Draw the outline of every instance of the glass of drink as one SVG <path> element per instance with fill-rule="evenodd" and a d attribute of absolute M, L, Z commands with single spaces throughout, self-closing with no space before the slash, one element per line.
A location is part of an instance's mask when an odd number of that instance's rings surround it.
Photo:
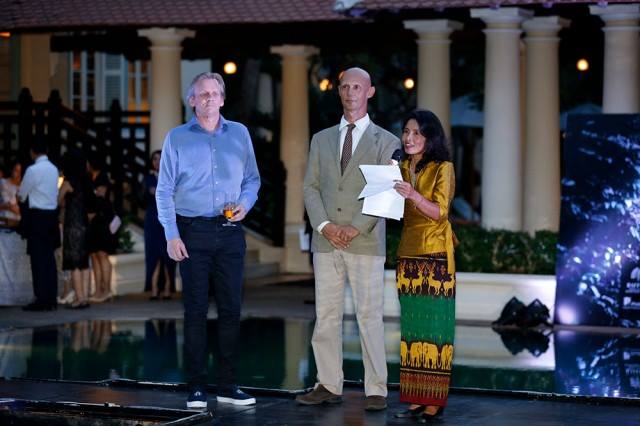
<path fill-rule="evenodd" d="M 225 193 L 225 198 L 223 208 L 223 214 L 228 221 L 221 226 L 237 226 L 228 220 L 234 216 L 234 211 L 237 205 L 237 194 L 233 193 Z"/>

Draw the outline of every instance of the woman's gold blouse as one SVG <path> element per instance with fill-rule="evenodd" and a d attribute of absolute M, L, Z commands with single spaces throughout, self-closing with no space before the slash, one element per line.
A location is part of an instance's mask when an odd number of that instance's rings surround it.
<path fill-rule="evenodd" d="M 435 220 L 425 216 L 415 207 L 412 201 L 405 200 L 404 217 L 404 224 L 397 254 L 399 256 L 413 256 L 434 253 L 447 253 L 449 260 L 449 269 L 454 271 L 453 254 L 453 233 L 448 218 L 450 205 L 455 191 L 455 175 L 452 162 L 445 161 L 440 163 L 430 162 L 415 176 L 414 189 L 429 201 L 439 205 L 440 215 L 439 219 Z M 404 181 L 411 183 L 410 168 L 410 159 L 401 162 L 401 172 Z"/>

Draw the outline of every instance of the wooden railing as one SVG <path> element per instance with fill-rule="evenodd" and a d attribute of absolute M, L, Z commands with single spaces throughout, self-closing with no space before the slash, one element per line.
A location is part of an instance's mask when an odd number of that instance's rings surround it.
<path fill-rule="evenodd" d="M 38 138 L 47 144 L 49 157 L 54 164 L 60 165 L 60 161 L 65 152 L 74 147 L 86 153 L 94 152 L 104 159 L 105 167 L 113 182 L 114 208 L 121 214 L 131 215 L 136 222 L 142 219 L 142 212 L 139 207 L 138 189 L 147 170 L 146 166 L 149 155 L 149 112 L 138 112 L 122 111 L 116 100 L 109 111 L 102 113 L 82 114 L 63 105 L 58 91 L 53 90 L 47 102 L 34 102 L 28 89 L 22 89 L 17 102 L 0 102 L 0 126 L 3 130 L 0 134 L 0 160 L 4 165 L 16 158 L 24 164 L 29 163 L 29 146 L 34 139 Z M 145 119 L 138 123 L 129 121 L 130 116 Z"/>
<path fill-rule="evenodd" d="M 112 179 L 116 182 L 122 182 L 122 184 L 114 194 L 117 203 L 124 212 L 131 214 L 135 220 L 143 221 L 143 210 L 141 206 L 142 196 L 142 184 L 145 174 L 149 173 L 150 141 L 150 113 L 146 111 L 126 111 L 122 110 L 118 101 L 114 100 L 109 111 L 89 111 L 86 115 L 98 131 L 106 135 L 110 143 L 110 155 L 112 163 L 110 170 Z M 121 167 L 116 167 L 119 163 Z"/>

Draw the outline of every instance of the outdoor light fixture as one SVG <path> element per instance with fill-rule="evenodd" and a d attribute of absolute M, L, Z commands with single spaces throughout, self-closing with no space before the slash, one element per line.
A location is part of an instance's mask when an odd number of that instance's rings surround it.
<path fill-rule="evenodd" d="M 403 83 L 405 89 L 410 90 L 414 88 L 415 86 L 415 81 L 411 78 L 406 78 Z"/>
<path fill-rule="evenodd" d="M 583 72 L 588 70 L 589 68 L 589 62 L 585 59 L 583 58 L 579 60 L 578 61 L 576 65 L 578 70 Z"/>
<path fill-rule="evenodd" d="M 324 78 L 319 83 L 319 87 L 322 92 L 332 89 L 333 86 L 332 85 L 328 78 Z"/>
<path fill-rule="evenodd" d="M 237 71 L 237 66 L 234 62 L 230 61 L 224 64 L 223 69 L 226 75 L 227 74 L 235 74 Z"/>

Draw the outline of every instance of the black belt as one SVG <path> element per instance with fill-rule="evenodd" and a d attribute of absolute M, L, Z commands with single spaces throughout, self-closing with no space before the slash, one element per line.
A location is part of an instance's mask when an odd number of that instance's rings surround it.
<path fill-rule="evenodd" d="M 214 216 L 210 217 L 202 216 L 191 217 L 176 215 L 177 222 L 184 223 L 203 222 L 222 223 L 228 220 L 222 215 Z"/>

